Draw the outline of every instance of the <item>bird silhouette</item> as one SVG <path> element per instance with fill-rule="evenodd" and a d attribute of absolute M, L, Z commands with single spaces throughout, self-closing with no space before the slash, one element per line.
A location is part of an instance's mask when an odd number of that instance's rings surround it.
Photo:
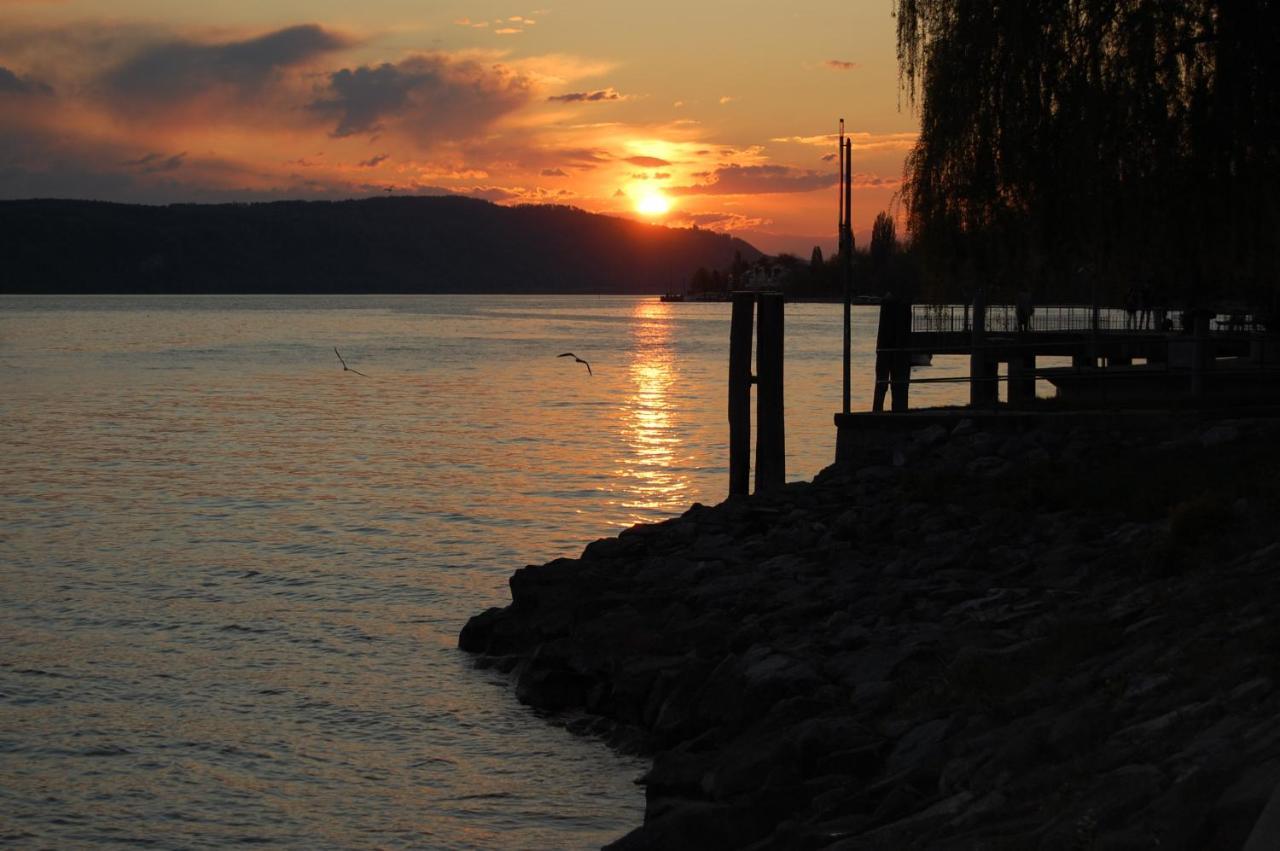
<path fill-rule="evenodd" d="M 335 346 L 334 351 L 342 365 L 344 371 L 350 371 L 363 377 L 368 377 L 367 375 L 348 366 Z"/>
<path fill-rule="evenodd" d="M 567 357 L 573 357 L 576 362 L 581 363 L 587 367 L 589 375 L 593 375 L 590 364 L 585 360 L 578 357 L 574 354 L 569 352 L 556 355 L 560 358 Z"/>

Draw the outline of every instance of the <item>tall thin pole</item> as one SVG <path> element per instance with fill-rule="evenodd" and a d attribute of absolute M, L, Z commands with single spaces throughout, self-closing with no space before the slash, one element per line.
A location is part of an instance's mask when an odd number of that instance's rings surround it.
<path fill-rule="evenodd" d="M 843 341 L 842 374 L 842 412 L 848 414 L 851 410 L 851 316 L 853 244 L 851 222 L 852 142 L 844 137 L 844 119 L 840 121 L 840 158 L 841 162 L 840 213 L 841 228 L 839 236 L 841 267 L 843 282 Z"/>

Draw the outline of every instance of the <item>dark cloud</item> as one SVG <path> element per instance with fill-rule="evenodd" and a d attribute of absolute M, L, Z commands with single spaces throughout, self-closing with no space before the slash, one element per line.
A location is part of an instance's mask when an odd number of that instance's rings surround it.
<path fill-rule="evenodd" d="M 28 77 L 20 77 L 8 68 L 0 66 L 0 94 L 37 95 L 53 95 L 53 89 L 46 84 Z"/>
<path fill-rule="evenodd" d="M 641 167 L 654 168 L 670 166 L 672 163 L 661 158 L 645 156 L 626 157 L 624 161 L 630 164 Z"/>
<path fill-rule="evenodd" d="M 388 155 L 384 153 L 376 155 L 367 160 L 359 162 L 359 166 L 367 168 L 375 167 L 384 161 L 388 159 Z"/>
<path fill-rule="evenodd" d="M 99 81 L 102 88 L 117 106 L 125 110 L 166 106 L 216 90 L 228 91 L 239 97 L 250 97 L 278 78 L 281 71 L 303 63 L 317 56 L 350 45 L 350 40 L 314 25 L 300 25 L 279 30 L 251 39 L 221 43 L 202 43 L 184 40 L 174 40 L 151 44 L 103 75 Z"/>
<path fill-rule="evenodd" d="M 566 177 L 569 175 L 560 168 L 546 168 L 541 171 L 541 176 L 546 177 Z"/>
<path fill-rule="evenodd" d="M 551 96 L 547 97 L 547 101 L 568 102 L 596 102 L 626 100 L 625 96 L 612 87 L 588 92 L 574 92 Z"/>
<path fill-rule="evenodd" d="M 820 159 L 825 162 L 830 162 L 835 160 L 837 155 L 834 153 L 830 153 L 823 155 Z"/>
<path fill-rule="evenodd" d="M 644 180 L 649 180 L 649 175 L 645 172 L 641 172 L 637 173 L 632 173 L 631 176 L 633 179 Z"/>
<path fill-rule="evenodd" d="M 411 57 L 399 63 L 344 69 L 331 73 L 324 93 L 307 108 L 337 122 L 331 134 L 338 137 L 377 132 L 389 123 L 401 125 L 415 141 L 425 144 L 444 138 L 457 138 L 477 134 L 498 118 L 527 104 L 533 87 L 530 80 L 499 65 L 485 66 L 470 60 L 457 60 L 437 54 Z"/>
<path fill-rule="evenodd" d="M 808 192 L 832 186 L 837 182 L 837 176 L 831 173 L 797 169 L 785 166 L 775 165 L 742 166 L 734 164 L 717 168 L 708 183 L 679 187 L 670 187 L 666 190 L 673 195 L 721 195 L 799 193 Z"/>
<path fill-rule="evenodd" d="M 830 59 L 824 63 L 829 69 L 843 71 L 853 70 L 859 68 L 860 64 L 856 62 L 842 60 Z"/>
<path fill-rule="evenodd" d="M 174 171 L 182 167 L 187 151 L 167 157 L 161 153 L 155 152 L 149 153 L 137 159 L 123 162 L 122 165 L 129 167 L 142 174 L 151 174 Z"/>

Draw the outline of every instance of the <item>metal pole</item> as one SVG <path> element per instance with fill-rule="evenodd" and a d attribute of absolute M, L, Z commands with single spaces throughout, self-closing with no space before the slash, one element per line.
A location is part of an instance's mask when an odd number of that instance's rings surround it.
<path fill-rule="evenodd" d="M 851 411 L 851 315 L 853 244 L 851 220 L 852 144 L 851 139 L 843 139 L 842 131 L 842 149 L 840 157 L 842 162 L 843 187 L 842 212 L 843 227 L 840 235 L 843 278 L 843 304 L 842 411 L 847 414 Z"/>

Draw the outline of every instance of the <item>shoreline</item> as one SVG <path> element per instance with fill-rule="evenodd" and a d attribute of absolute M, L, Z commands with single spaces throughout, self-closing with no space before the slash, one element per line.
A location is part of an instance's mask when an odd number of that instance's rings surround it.
<path fill-rule="evenodd" d="M 523 568 L 510 578 L 513 603 L 472 617 L 458 641 L 481 664 L 512 672 L 518 698 L 578 732 L 598 735 L 620 750 L 651 755 L 645 821 L 611 848 L 1043 848 L 1095 847 L 1238 848 L 1249 837 L 1280 780 L 1280 626 L 1270 616 L 1280 603 L 1270 572 L 1280 567 L 1280 421 L 1260 417 L 1210 421 L 1173 413 L 1136 429 L 1066 422 L 1000 428 L 972 421 L 860 436 L 846 463 L 769 496 L 735 499 L 588 544 L 581 557 Z"/>

